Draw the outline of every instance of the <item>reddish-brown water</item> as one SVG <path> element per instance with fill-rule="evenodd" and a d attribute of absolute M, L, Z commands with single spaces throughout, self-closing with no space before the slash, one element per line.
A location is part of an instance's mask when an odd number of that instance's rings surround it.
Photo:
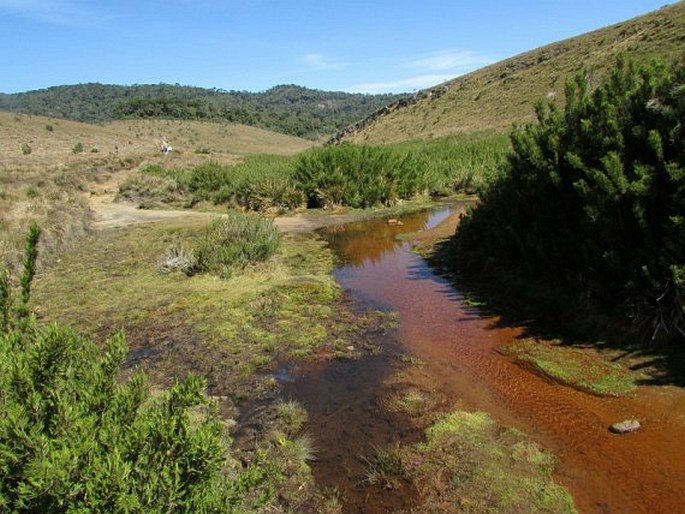
<path fill-rule="evenodd" d="M 685 395 L 679 387 L 645 386 L 629 398 L 599 398 L 553 383 L 525 370 L 495 350 L 519 336 L 522 329 L 502 326 L 498 318 L 486 317 L 465 305 L 462 296 L 446 281 L 436 276 L 422 259 L 411 252 L 409 245 L 395 240 L 397 233 L 418 231 L 445 221 L 450 213 L 446 208 L 430 215 L 423 213 L 403 218 L 404 226 L 390 226 L 382 220 L 338 228 L 326 234 L 331 246 L 347 263 L 336 271 L 337 280 L 363 304 L 394 310 L 399 314 L 400 324 L 396 338 L 382 342 L 387 350 L 383 355 L 353 362 L 321 362 L 291 374 L 283 386 L 288 394 L 304 402 L 310 416 L 310 429 L 317 442 L 319 460 L 312 466 L 319 484 L 339 490 L 346 512 L 389 512 L 410 507 L 415 499 L 407 487 L 401 496 L 392 491 L 371 493 L 359 485 L 364 476 L 364 462 L 360 457 L 393 442 L 410 443 L 421 436 L 407 419 L 384 408 L 392 374 L 403 364 L 393 356 L 401 352 L 421 358 L 426 365 L 406 370 L 403 380 L 442 399 L 444 409 L 456 407 L 486 411 L 502 423 L 523 430 L 558 456 L 556 479 L 570 489 L 580 512 L 633 513 L 685 513 Z M 635 416 L 644 428 L 635 434 L 618 436 L 608 432 L 608 425 Z"/>

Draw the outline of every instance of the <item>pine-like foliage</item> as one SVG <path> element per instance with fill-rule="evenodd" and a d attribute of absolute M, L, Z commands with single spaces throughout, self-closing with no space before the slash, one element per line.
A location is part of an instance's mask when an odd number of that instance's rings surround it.
<path fill-rule="evenodd" d="M 551 102 L 536 105 L 537 121 L 511 133 L 513 149 L 501 178 L 488 190 L 479 206 L 463 220 L 455 238 L 455 258 L 460 268 L 473 275 L 498 279 L 511 275 L 543 285 L 549 291 L 562 291 L 578 302 L 638 325 L 652 338 L 685 338 L 685 89 L 685 64 L 667 66 L 657 63 L 641 67 L 620 57 L 607 82 L 591 92 L 586 77 L 580 75 L 566 85 L 566 104 L 563 110 Z"/>
<path fill-rule="evenodd" d="M 135 372 L 128 380 L 121 380 L 120 372 L 127 350 L 123 335 L 114 336 L 107 343 L 103 355 L 90 340 L 76 334 L 73 330 L 55 325 L 40 328 L 26 309 L 37 256 L 38 228 L 33 226 L 29 233 L 21 283 L 21 302 L 15 306 L 7 272 L 0 274 L 0 465 L 0 512 L 227 512 L 250 509 L 269 500 L 269 490 L 260 490 L 267 475 L 258 468 L 240 468 L 230 457 L 224 427 L 204 392 L 206 383 L 192 374 L 156 398 L 151 395 L 143 375 Z"/>

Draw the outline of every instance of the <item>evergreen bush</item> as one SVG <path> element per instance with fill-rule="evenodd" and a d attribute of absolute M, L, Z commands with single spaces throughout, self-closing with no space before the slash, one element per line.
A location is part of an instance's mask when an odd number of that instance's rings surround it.
<path fill-rule="evenodd" d="M 572 298 L 572 302 L 604 312 L 644 329 L 651 339 L 685 339 L 685 128 L 685 65 L 666 66 L 658 63 L 640 67 L 621 56 L 606 83 L 591 92 L 585 76 L 579 75 L 566 85 L 566 104 L 562 110 L 553 101 L 536 105 L 537 121 L 511 133 L 512 150 L 502 176 L 484 194 L 481 203 L 462 221 L 455 237 L 454 258 L 460 268 L 471 275 L 505 280 L 512 275 Z"/>
<path fill-rule="evenodd" d="M 31 282 L 35 273 L 39 228 L 33 224 L 28 236 L 18 304 L 13 296 L 7 271 L 0 271 L 0 512 L 228 512 L 253 510 L 270 502 L 273 494 L 268 484 L 270 471 L 257 465 L 242 467 L 230 457 L 227 435 L 214 406 L 205 395 L 206 381 L 191 374 L 160 396 L 151 396 L 144 374 L 135 372 L 127 380 L 119 376 L 128 349 L 121 333 L 109 339 L 102 354 L 92 341 L 77 334 L 74 330 L 56 325 L 39 327 L 27 309 Z"/>

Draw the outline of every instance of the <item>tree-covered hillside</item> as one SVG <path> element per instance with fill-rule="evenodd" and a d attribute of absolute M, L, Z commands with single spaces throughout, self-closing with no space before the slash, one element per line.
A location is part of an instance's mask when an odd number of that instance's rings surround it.
<path fill-rule="evenodd" d="M 88 122 L 99 122 L 125 118 L 165 118 L 195 120 L 222 120 L 254 126 L 301 137 L 314 138 L 332 133 L 399 99 L 402 95 L 370 95 L 320 91 L 292 85 L 277 86 L 264 92 L 228 91 L 167 84 L 122 86 L 91 83 L 53 87 L 46 89 L 13 94 L 0 94 L 0 110 L 42 115 Z"/>

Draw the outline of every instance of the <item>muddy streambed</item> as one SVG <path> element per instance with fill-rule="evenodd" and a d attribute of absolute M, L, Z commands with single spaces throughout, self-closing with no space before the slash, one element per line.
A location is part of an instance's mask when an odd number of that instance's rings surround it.
<path fill-rule="evenodd" d="M 467 306 L 462 295 L 443 279 L 435 275 L 425 261 L 411 251 L 411 245 L 397 238 L 398 234 L 423 231 L 440 224 L 455 223 L 457 205 L 402 217 L 402 225 L 390 225 L 383 219 L 330 228 L 322 233 L 344 263 L 334 272 L 341 285 L 352 293 L 361 306 L 397 311 L 400 320 L 397 332 L 378 342 L 384 351 L 379 355 L 355 361 L 328 361 L 282 370 L 281 381 L 285 394 L 303 403 L 309 412 L 309 430 L 316 442 L 318 459 L 312 466 L 318 485 L 338 491 L 346 512 L 389 512 L 411 508 L 417 498 L 409 486 L 396 491 L 364 487 L 365 457 L 388 445 L 415 443 L 422 435 L 408 416 L 388 409 L 388 399 L 398 387 L 411 387 L 431 395 L 434 409 L 445 411 L 457 408 L 486 411 L 501 423 L 522 430 L 557 456 L 556 480 L 570 489 L 580 512 L 685 512 L 685 394 L 678 387 L 644 386 L 628 398 L 600 398 L 551 382 L 525 370 L 495 350 L 498 346 L 513 341 L 522 334 L 521 328 L 504 326 L 497 317 L 487 317 Z M 638 433 L 618 437 L 607 430 L 610 424 L 631 417 L 639 418 L 644 428 Z M 413 360 L 423 361 L 423 366 L 412 366 Z"/>

